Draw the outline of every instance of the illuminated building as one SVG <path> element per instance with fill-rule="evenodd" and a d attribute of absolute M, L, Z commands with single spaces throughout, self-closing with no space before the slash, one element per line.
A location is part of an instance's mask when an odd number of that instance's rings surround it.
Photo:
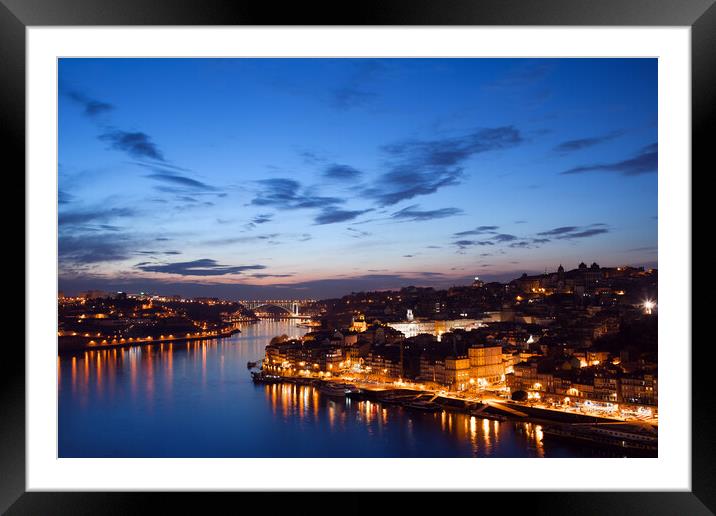
<path fill-rule="evenodd" d="M 353 317 L 351 326 L 349 330 L 356 332 L 365 332 L 367 328 L 367 323 L 363 314 L 361 314 L 357 317 Z"/>
<path fill-rule="evenodd" d="M 470 373 L 470 361 L 468 357 L 464 356 L 460 356 L 456 357 L 446 357 L 444 361 L 444 384 L 451 388 L 459 391 L 467 389 L 469 385 Z"/>
<path fill-rule="evenodd" d="M 482 380 L 488 384 L 500 382 L 504 376 L 505 372 L 505 368 L 503 363 L 502 346 L 488 346 L 480 347 L 472 346 L 468 350 L 470 377 L 477 381 Z"/>

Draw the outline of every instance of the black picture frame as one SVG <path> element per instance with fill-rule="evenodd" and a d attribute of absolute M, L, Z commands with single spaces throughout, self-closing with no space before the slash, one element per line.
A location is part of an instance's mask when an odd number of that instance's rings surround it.
<path fill-rule="evenodd" d="M 29 26 L 132 25 L 462 25 L 691 26 L 692 116 L 692 167 L 705 173 L 716 169 L 708 135 L 714 133 L 716 97 L 716 0 L 444 0 L 366 0 L 353 4 L 337 2 L 327 5 L 288 2 L 279 6 L 269 2 L 209 0 L 0 0 L 0 126 L 5 134 L 6 156 L 14 158 L 15 170 L 25 169 L 25 29 Z M 478 503 L 484 508 L 495 503 L 511 512 L 524 511 L 533 514 L 713 514 L 716 509 L 716 441 L 713 430 L 709 356 L 700 358 L 709 341 L 692 347 L 692 490 L 688 492 L 483 493 L 477 494 L 450 494 L 450 503 Z M 73 493 L 25 492 L 25 353 L 22 347 L 13 343 L 3 349 L 0 399 L 0 509 L 10 514 L 84 514 L 141 512 L 160 501 L 163 513 L 191 511 L 196 502 L 206 509 L 207 493 L 190 498 L 185 492 L 169 496 L 157 493 Z M 259 503 L 271 503 L 272 512 L 302 505 L 306 495 L 297 493 L 285 498 L 274 493 L 252 493 Z M 373 493 L 348 493 L 342 496 L 341 510 L 364 511 L 377 507 Z M 215 495 L 225 499 L 240 496 L 244 505 L 247 493 Z M 415 493 L 410 499 L 419 504 L 426 494 Z"/>

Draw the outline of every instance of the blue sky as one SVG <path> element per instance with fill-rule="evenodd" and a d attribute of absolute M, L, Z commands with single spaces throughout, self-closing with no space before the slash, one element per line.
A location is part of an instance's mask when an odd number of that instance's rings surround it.
<path fill-rule="evenodd" d="M 61 59 L 59 66 L 59 230 L 60 290 L 71 292 L 90 288 L 246 298 L 337 296 L 357 290 L 395 288 L 409 284 L 439 286 L 467 283 L 474 276 L 504 280 L 529 272 L 575 267 L 579 262 L 657 266 L 657 61 L 653 59 Z"/>

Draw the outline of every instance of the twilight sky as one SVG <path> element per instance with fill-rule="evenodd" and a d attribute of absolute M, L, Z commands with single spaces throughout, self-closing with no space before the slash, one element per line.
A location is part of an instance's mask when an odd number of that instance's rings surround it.
<path fill-rule="evenodd" d="M 657 59 L 61 59 L 59 66 L 59 288 L 67 293 L 90 289 L 136 291 L 235 298 L 330 297 L 361 290 L 395 288 L 411 284 L 439 287 L 467 283 L 475 276 L 500 280 L 595 260 L 602 265 L 657 265 Z"/>

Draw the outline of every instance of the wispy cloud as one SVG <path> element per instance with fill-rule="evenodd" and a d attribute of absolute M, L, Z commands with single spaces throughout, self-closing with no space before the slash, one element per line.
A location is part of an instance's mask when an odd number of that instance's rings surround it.
<path fill-rule="evenodd" d="M 331 105 L 335 108 L 341 110 L 347 110 L 364 106 L 375 101 L 379 96 L 376 92 L 372 91 L 366 87 L 374 83 L 376 79 L 388 69 L 388 65 L 383 61 L 372 59 L 363 59 L 365 60 L 356 61 L 353 73 L 348 77 L 346 81 L 331 91 Z"/>
<path fill-rule="evenodd" d="M 191 189 L 206 190 L 215 190 L 216 188 L 194 179 L 175 174 L 164 172 L 156 172 L 158 173 L 149 174 L 145 177 L 155 180 Z"/>
<path fill-rule="evenodd" d="M 507 242 L 511 242 L 518 239 L 518 237 L 514 235 L 508 234 L 498 234 L 494 236 L 493 235 L 492 239 L 502 243 Z"/>
<path fill-rule="evenodd" d="M 562 226 L 564 227 L 559 227 L 549 230 L 536 233 L 539 235 L 549 236 L 553 236 L 560 235 L 573 232 L 580 228 L 576 226 Z"/>
<path fill-rule="evenodd" d="M 118 218 L 124 218 L 134 216 L 137 212 L 131 208 L 97 208 L 91 209 L 64 211 L 58 213 L 58 225 L 61 226 L 92 224 L 104 222 Z"/>
<path fill-rule="evenodd" d="M 539 236 L 549 236 L 557 239 L 566 240 L 586 238 L 603 234 L 609 233 L 609 228 L 604 223 L 595 223 L 588 226 L 563 226 L 537 233 Z"/>
<path fill-rule="evenodd" d="M 353 238 L 364 238 L 372 235 L 372 233 L 354 228 L 350 227 L 349 227 L 345 229 L 350 232 L 350 236 Z"/>
<path fill-rule="evenodd" d="M 204 241 L 203 244 L 215 246 L 220 245 L 228 245 L 240 243 L 246 243 L 264 241 L 271 241 L 279 237 L 280 233 L 272 233 L 268 234 L 265 234 L 249 236 L 234 237 L 218 238 Z"/>
<path fill-rule="evenodd" d="M 406 221 L 424 221 L 449 217 L 463 214 L 462 209 L 452 208 L 446 208 L 431 210 L 420 210 L 418 205 L 416 203 L 415 205 L 411 205 L 396 212 L 391 215 L 391 219 Z"/>
<path fill-rule="evenodd" d="M 286 178 L 274 178 L 257 181 L 260 190 L 251 202 L 252 205 L 263 206 L 270 206 L 280 209 L 289 209 L 322 208 L 333 205 L 342 204 L 345 200 L 334 197 L 326 197 L 313 195 L 310 191 L 302 187 L 301 183 L 295 180 Z"/>
<path fill-rule="evenodd" d="M 388 171 L 380 175 L 373 186 L 368 188 L 365 193 L 381 206 L 387 206 L 418 196 L 431 194 L 446 186 L 458 185 L 461 181 L 464 173 L 463 165 L 468 159 L 477 154 L 495 150 L 513 147 L 522 143 L 523 139 L 518 130 L 511 126 L 480 129 L 461 136 L 434 140 L 410 140 L 382 147 L 388 161 Z"/>
<path fill-rule="evenodd" d="M 238 274 L 250 270 L 259 270 L 267 268 L 263 265 L 244 265 L 236 266 L 222 265 L 211 259 L 199 259 L 193 261 L 168 263 L 162 264 L 151 264 L 145 263 L 137 264 L 135 267 L 143 271 L 170 274 L 175 274 L 185 276 L 220 276 L 230 274 Z"/>
<path fill-rule="evenodd" d="M 592 172 L 612 172 L 627 176 L 634 176 L 644 174 L 657 172 L 658 166 L 658 148 L 656 142 L 644 148 L 634 157 L 621 161 L 611 163 L 586 165 L 572 168 L 561 173 L 563 175 L 568 175 Z"/>
<path fill-rule="evenodd" d="M 462 236 L 477 235 L 490 234 L 494 234 L 499 227 L 494 225 L 487 225 L 483 226 L 479 226 L 474 229 L 454 233 L 454 236 L 458 237 Z"/>
<path fill-rule="evenodd" d="M 82 93 L 74 90 L 72 91 L 67 91 L 66 95 L 71 99 L 83 107 L 83 113 L 90 118 L 98 117 L 97 116 L 108 112 L 114 109 L 113 105 L 109 103 L 90 98 Z"/>
<path fill-rule="evenodd" d="M 58 239 L 58 253 L 61 271 L 76 267 L 124 260 L 131 257 L 133 248 L 138 245 L 135 238 L 124 234 L 96 232 L 86 232 L 78 235 L 62 234 Z"/>
<path fill-rule="evenodd" d="M 362 176 L 362 172 L 348 165 L 336 164 L 332 164 L 323 171 L 323 176 L 330 179 L 345 181 L 358 179 Z"/>
<path fill-rule="evenodd" d="M 333 207 L 325 207 L 314 219 L 314 223 L 317 225 L 322 225 L 348 221 L 352 220 L 365 213 L 372 211 L 372 209 L 356 210 L 346 210 Z"/>
<path fill-rule="evenodd" d="M 494 242 L 487 240 L 473 240 L 461 239 L 463 240 L 458 240 L 453 243 L 460 249 L 464 249 L 475 246 L 494 246 L 495 244 Z"/>
<path fill-rule="evenodd" d="M 599 136 L 587 138 L 569 140 L 561 143 L 554 148 L 555 151 L 559 153 L 567 153 L 577 151 L 598 145 L 614 139 L 622 135 L 624 131 L 614 131 L 607 134 Z"/>
<path fill-rule="evenodd" d="M 163 154 L 152 140 L 150 136 L 142 132 L 129 132 L 117 129 L 112 129 L 100 135 L 98 138 L 109 143 L 112 149 L 122 151 L 134 158 L 145 158 L 163 162 L 165 159 Z"/>
<path fill-rule="evenodd" d="M 249 224 L 254 225 L 259 225 L 264 224 L 270 222 L 273 218 L 273 214 L 269 213 L 267 214 L 258 214 L 252 218 Z"/>
<path fill-rule="evenodd" d="M 556 237 L 559 239 L 570 239 L 585 238 L 594 236 L 608 233 L 610 231 L 605 228 L 595 228 L 591 229 L 587 229 L 569 234 L 563 235 Z"/>
<path fill-rule="evenodd" d="M 71 203 L 75 198 L 76 197 L 61 189 L 59 189 L 58 192 L 58 204 L 62 205 Z"/>

